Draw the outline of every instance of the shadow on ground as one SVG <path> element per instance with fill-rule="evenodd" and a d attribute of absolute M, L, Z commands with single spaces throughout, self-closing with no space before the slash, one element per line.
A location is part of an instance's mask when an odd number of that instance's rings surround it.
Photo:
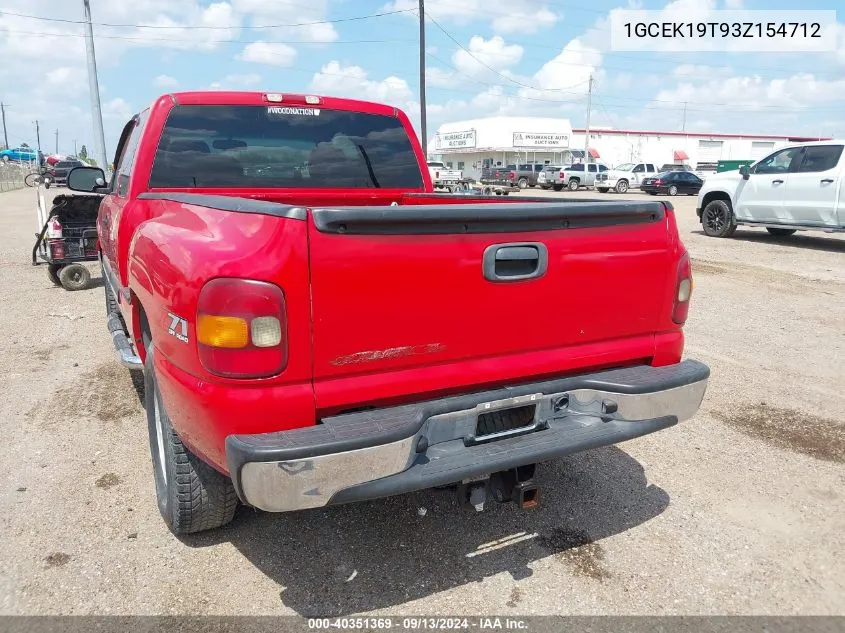
<path fill-rule="evenodd" d="M 202 547 L 230 541 L 253 565 L 281 586 L 280 597 L 284 605 L 305 616 L 344 615 L 397 605 L 507 571 L 516 580 L 532 575 L 530 563 L 549 556 L 568 573 L 599 584 L 614 574 L 612 561 L 606 560 L 600 540 L 644 523 L 663 512 L 670 500 L 666 491 L 647 483 L 642 465 L 621 450 L 610 446 L 540 466 L 537 473 L 543 496 L 541 508 L 525 512 L 512 505 L 488 504 L 488 511 L 477 513 L 460 508 L 452 490 L 432 490 L 377 501 L 281 515 L 265 514 L 242 507 L 232 524 L 220 531 L 184 539 L 190 547 Z M 502 605 L 514 597 L 502 595 Z M 494 543 L 503 539 L 509 540 L 497 547 Z"/>
<path fill-rule="evenodd" d="M 813 232 L 799 232 L 790 236 L 774 236 L 763 230 L 746 230 L 738 229 L 730 239 L 743 241 L 751 243 L 761 243 L 836 253 L 845 253 L 845 241 L 834 239 L 823 233 Z M 693 233 L 706 236 L 703 230 L 697 230 Z"/>

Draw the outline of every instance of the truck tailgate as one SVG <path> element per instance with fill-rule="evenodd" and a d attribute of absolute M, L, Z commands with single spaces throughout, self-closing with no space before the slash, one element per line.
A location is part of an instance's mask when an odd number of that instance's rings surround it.
<path fill-rule="evenodd" d="M 415 394 L 429 394 L 511 379 L 565 372 L 585 365 L 648 359 L 653 352 L 653 336 L 671 295 L 666 295 L 670 276 L 674 275 L 668 218 L 662 203 L 498 203 L 314 209 L 308 214 L 312 297 L 314 385 L 318 409 L 326 410 Z"/>

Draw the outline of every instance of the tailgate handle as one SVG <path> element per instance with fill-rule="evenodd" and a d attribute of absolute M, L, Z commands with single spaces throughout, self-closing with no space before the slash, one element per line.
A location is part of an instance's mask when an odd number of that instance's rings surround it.
<path fill-rule="evenodd" d="M 541 243 L 514 243 L 493 245 L 485 249 L 483 260 L 483 271 L 485 279 L 498 282 L 505 281 L 518 281 L 536 278 L 545 274 L 548 262 L 548 255 L 546 246 Z"/>

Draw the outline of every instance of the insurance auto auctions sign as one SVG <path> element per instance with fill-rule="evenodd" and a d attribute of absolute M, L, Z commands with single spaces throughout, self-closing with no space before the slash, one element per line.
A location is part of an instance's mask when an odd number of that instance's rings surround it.
<path fill-rule="evenodd" d="M 438 133 L 435 138 L 435 148 L 440 149 L 469 148 L 476 147 L 476 130 L 465 131 L 446 133 Z"/>
<path fill-rule="evenodd" d="M 513 147 L 548 148 L 569 147 L 569 135 L 561 133 L 525 133 L 515 132 L 513 135 Z"/>

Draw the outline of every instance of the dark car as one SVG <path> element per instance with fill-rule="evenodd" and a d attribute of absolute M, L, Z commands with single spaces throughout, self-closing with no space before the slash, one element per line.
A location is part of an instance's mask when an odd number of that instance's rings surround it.
<path fill-rule="evenodd" d="M 73 168 L 86 165 L 81 160 L 63 160 L 58 162 L 57 162 L 51 171 L 51 176 L 52 184 L 56 186 L 64 186 L 67 182 L 67 175 Z"/>
<path fill-rule="evenodd" d="M 652 195 L 661 194 L 667 194 L 672 196 L 680 194 L 693 195 L 697 195 L 703 184 L 703 180 L 699 178 L 696 174 L 686 171 L 669 171 L 657 174 L 657 176 L 644 179 L 641 184 L 641 190 Z"/>

